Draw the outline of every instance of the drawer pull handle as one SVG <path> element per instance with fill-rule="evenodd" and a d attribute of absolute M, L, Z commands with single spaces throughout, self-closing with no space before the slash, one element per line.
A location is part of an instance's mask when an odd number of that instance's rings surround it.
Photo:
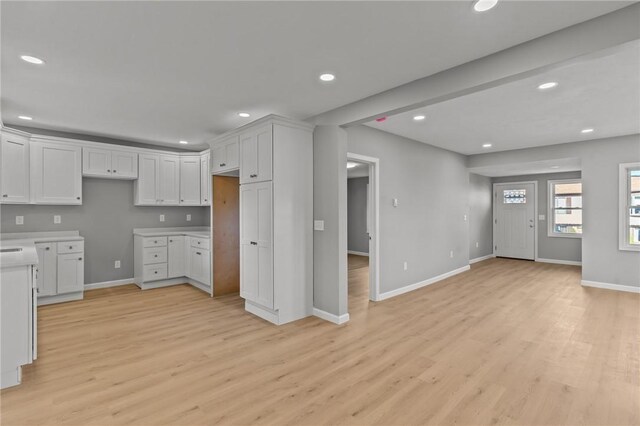
<path fill-rule="evenodd" d="M 73 246 L 69 246 L 70 251 L 72 248 L 73 250 Z"/>
<path fill-rule="evenodd" d="M 201 252 L 196 252 L 197 255 L 201 255 Z"/>
<path fill-rule="evenodd" d="M 222 167 L 226 166 L 226 163 L 220 163 L 219 166 Z"/>
<path fill-rule="evenodd" d="M 3 194 L 2 197 L 7 198 L 8 196 L 8 194 Z"/>
<path fill-rule="evenodd" d="M 254 241 L 251 241 L 250 244 L 253 245 L 258 245 L 258 243 Z"/>
<path fill-rule="evenodd" d="M 257 174 L 252 174 L 251 173 L 250 178 L 256 178 L 257 176 Z"/>

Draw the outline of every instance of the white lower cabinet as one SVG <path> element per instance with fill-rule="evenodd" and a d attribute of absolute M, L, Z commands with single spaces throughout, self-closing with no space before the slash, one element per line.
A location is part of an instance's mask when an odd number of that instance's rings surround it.
<path fill-rule="evenodd" d="M 241 270 L 240 291 L 241 297 L 259 304 L 270 309 L 274 309 L 273 264 L 273 244 L 272 235 L 273 231 L 272 208 L 272 181 L 259 183 L 240 185 L 240 210 L 241 214 L 240 231 L 240 258 Z"/>
<path fill-rule="evenodd" d="M 58 294 L 70 293 L 83 291 L 84 283 L 84 257 L 82 253 L 71 253 L 67 254 L 59 254 L 57 257 L 57 286 Z"/>
<path fill-rule="evenodd" d="M 37 276 L 36 280 L 38 295 L 38 304 L 41 305 L 82 299 L 84 288 L 84 241 L 76 240 L 72 241 L 63 241 L 40 243 L 36 242 L 36 250 L 38 255 Z"/>
<path fill-rule="evenodd" d="M 172 234 L 174 235 L 160 235 L 151 237 L 140 235 L 134 235 L 134 271 L 136 284 L 142 289 L 146 289 L 178 284 L 187 282 L 201 289 L 211 293 L 211 282 L 210 239 L 203 237 Z"/>
<path fill-rule="evenodd" d="M 38 296 L 40 297 L 53 296 L 57 294 L 57 258 L 56 243 L 37 243 L 36 248 L 39 262 L 37 268 L 37 282 Z"/>
<path fill-rule="evenodd" d="M 185 236 L 170 236 L 168 239 L 168 271 L 167 278 L 176 278 L 182 276 L 187 276 L 186 271 L 186 255 Z"/>

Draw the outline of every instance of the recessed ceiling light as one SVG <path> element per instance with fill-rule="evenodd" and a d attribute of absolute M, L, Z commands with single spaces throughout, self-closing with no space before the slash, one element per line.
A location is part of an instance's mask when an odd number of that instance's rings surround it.
<path fill-rule="evenodd" d="M 188 144 L 188 141 L 182 140 L 180 140 L 179 143 L 182 144 Z"/>
<path fill-rule="evenodd" d="M 347 167 L 348 169 L 353 168 L 358 166 L 360 164 L 353 162 L 347 162 Z"/>
<path fill-rule="evenodd" d="M 594 132 L 594 129 L 592 128 L 586 128 L 582 130 L 581 131 L 582 134 L 586 134 Z"/>
<path fill-rule="evenodd" d="M 44 60 L 43 60 L 39 58 L 27 55 L 22 55 L 21 58 L 23 60 L 30 63 L 39 65 L 44 64 Z"/>
<path fill-rule="evenodd" d="M 556 82 L 545 82 L 547 83 L 540 84 L 538 87 L 538 89 L 542 90 L 546 90 L 554 88 L 559 84 Z"/>
<path fill-rule="evenodd" d="M 413 120 L 417 121 L 421 121 L 425 119 L 427 117 L 424 115 L 417 115 L 413 117 Z"/>
<path fill-rule="evenodd" d="M 492 144 L 488 143 L 486 143 L 481 146 L 484 148 L 488 148 L 492 147 Z"/>
<path fill-rule="evenodd" d="M 239 116 L 243 118 L 247 118 L 250 117 L 250 114 L 245 112 L 239 112 L 238 115 Z"/>
<path fill-rule="evenodd" d="M 498 0 L 478 0 L 474 3 L 473 7 L 475 11 L 480 12 L 484 12 L 489 10 L 496 6 L 498 2 Z"/>
<path fill-rule="evenodd" d="M 330 82 L 335 80 L 335 74 L 325 73 L 319 76 L 319 79 L 324 82 Z"/>
<path fill-rule="evenodd" d="M 23 115 L 21 115 L 17 117 L 20 119 L 25 120 L 32 120 L 32 117 Z"/>

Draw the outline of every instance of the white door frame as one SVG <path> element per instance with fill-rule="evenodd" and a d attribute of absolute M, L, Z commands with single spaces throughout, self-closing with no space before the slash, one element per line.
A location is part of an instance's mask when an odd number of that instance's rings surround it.
<path fill-rule="evenodd" d="M 538 207 L 538 181 L 517 181 L 515 182 L 503 182 L 493 183 L 492 188 L 492 206 L 493 215 L 492 219 L 493 237 L 493 242 L 492 247 L 494 256 L 496 256 L 496 235 L 497 231 L 496 227 L 497 213 L 497 195 L 496 186 L 503 185 L 533 184 L 534 188 L 534 261 L 538 261 L 538 214 L 539 216 Z"/>
<path fill-rule="evenodd" d="M 371 216 L 372 222 L 371 224 L 372 234 L 369 241 L 369 299 L 373 301 L 379 301 L 380 288 L 379 277 L 379 187 L 379 159 L 354 153 L 347 152 L 347 160 L 355 161 L 367 164 L 369 168 L 369 195 L 373 209 Z M 344 256 L 348 255 L 345 251 Z"/>

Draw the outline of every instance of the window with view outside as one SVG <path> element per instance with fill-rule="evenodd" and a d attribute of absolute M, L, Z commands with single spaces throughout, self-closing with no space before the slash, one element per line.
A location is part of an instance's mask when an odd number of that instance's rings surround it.
<path fill-rule="evenodd" d="M 553 193 L 552 198 L 553 205 L 552 207 L 553 233 L 560 234 L 582 234 L 582 183 L 573 181 L 564 183 L 554 183 L 552 186 Z"/>
<path fill-rule="evenodd" d="M 629 190 L 629 198 L 628 213 L 629 211 L 628 226 L 629 244 L 634 245 L 640 245 L 640 169 L 630 169 L 628 178 L 629 182 L 628 186 Z"/>

